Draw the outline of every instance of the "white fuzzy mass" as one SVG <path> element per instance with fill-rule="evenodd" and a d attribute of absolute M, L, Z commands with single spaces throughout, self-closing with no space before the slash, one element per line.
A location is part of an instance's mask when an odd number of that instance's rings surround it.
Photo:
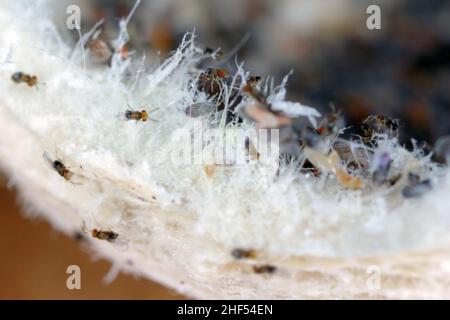
<path fill-rule="evenodd" d="M 112 67 L 87 64 L 85 69 L 81 48 L 64 42 L 60 34 L 69 30 L 57 30 L 47 17 L 48 7 L 30 3 L 27 10 L 23 11 L 11 1 L 0 8 L 0 59 L 10 51 L 12 61 L 0 66 L 0 108 L 28 131 L 38 143 L 33 145 L 37 155 L 47 151 L 54 157 L 60 157 L 74 171 L 76 184 L 68 183 L 48 168 L 39 156 L 30 160 L 30 169 L 26 178 L 77 210 L 75 215 L 61 220 L 66 229 L 80 229 L 84 220 L 89 228 L 113 228 L 127 243 L 124 249 L 140 257 L 162 225 L 154 226 L 154 211 L 166 211 L 167 224 L 188 225 L 191 236 L 208 239 L 226 248 L 247 247 L 281 255 L 349 256 L 368 255 L 433 246 L 448 240 L 450 232 L 449 175 L 437 179 L 437 170 L 428 172 L 436 187 L 420 198 L 404 199 L 400 193 L 385 188 L 350 190 L 340 185 L 332 174 L 320 177 L 300 173 L 293 166 L 286 165 L 278 170 L 278 163 L 218 167 L 212 177 L 206 176 L 203 164 L 176 164 L 167 159 L 181 147 L 171 134 L 178 129 L 192 130 L 196 124 L 202 124 L 205 131 L 209 125 L 207 118 L 189 118 L 184 111 L 189 104 L 207 100 L 192 84 L 201 72 L 194 67 L 203 56 L 192 34 L 187 34 L 177 50 L 162 64 L 156 65 L 151 61 L 144 61 L 136 54 L 123 61 L 114 57 Z M 274 109 L 289 115 L 305 116 L 315 126 L 320 116 L 316 109 L 285 100 L 284 83 L 269 99 Z M 418 162 L 420 168 L 428 167 L 428 159 L 412 155 L 399 146 L 386 146 L 396 157 L 393 162 L 399 167 Z M 10 77 L 16 70 L 39 76 L 38 88 L 14 83 Z M 139 122 L 125 121 L 124 114 L 129 107 L 135 110 L 156 110 L 148 116 L 156 121 Z M 244 120 L 242 128 L 253 128 L 254 124 Z M 12 179 L 26 179 L 16 172 Z M 18 19 L 18 12 L 26 16 Z M 178 229 L 174 227 L 170 232 L 176 233 Z"/>

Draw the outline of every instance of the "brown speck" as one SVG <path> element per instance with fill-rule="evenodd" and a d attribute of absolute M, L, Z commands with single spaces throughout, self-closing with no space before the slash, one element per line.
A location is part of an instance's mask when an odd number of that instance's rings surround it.
<path fill-rule="evenodd" d="M 256 273 L 260 274 L 265 273 L 271 274 L 275 272 L 276 271 L 276 267 L 271 265 L 258 265 L 260 266 L 254 265 L 253 267 L 253 271 Z"/>
<path fill-rule="evenodd" d="M 74 233 L 73 238 L 77 241 L 81 241 L 85 240 L 85 236 L 80 232 L 78 231 Z"/>

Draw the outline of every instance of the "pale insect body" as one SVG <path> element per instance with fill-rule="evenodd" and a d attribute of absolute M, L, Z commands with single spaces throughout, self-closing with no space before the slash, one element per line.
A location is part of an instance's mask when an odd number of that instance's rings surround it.
<path fill-rule="evenodd" d="M 108 43 L 102 40 L 97 38 L 98 39 L 93 39 L 89 41 L 86 45 L 86 46 L 92 54 L 95 60 L 101 63 L 107 62 L 111 59 L 112 53 L 113 55 L 112 49 Z"/>
<path fill-rule="evenodd" d="M 421 180 L 420 176 L 417 175 L 412 173 L 409 173 L 408 178 L 408 185 L 406 186 L 402 189 L 402 195 L 406 198 L 413 198 L 421 196 L 426 193 L 432 189 L 432 185 L 430 180 L 429 179 Z"/>

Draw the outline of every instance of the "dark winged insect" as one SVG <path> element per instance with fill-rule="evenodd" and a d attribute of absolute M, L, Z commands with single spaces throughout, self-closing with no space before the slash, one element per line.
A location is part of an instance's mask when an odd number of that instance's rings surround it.
<path fill-rule="evenodd" d="M 203 102 L 195 103 L 185 108 L 185 114 L 193 118 L 196 118 L 202 116 L 207 115 L 216 110 L 216 104 L 217 103 L 205 101 L 207 102 Z"/>
<path fill-rule="evenodd" d="M 125 114 L 125 118 L 128 120 L 142 121 L 144 122 L 148 120 L 148 114 L 146 110 L 144 110 L 138 111 L 126 110 Z"/>
<path fill-rule="evenodd" d="M 112 46 L 108 43 L 98 38 L 94 39 L 92 39 L 86 43 L 86 46 L 95 58 L 96 61 L 100 63 L 109 63 L 110 60 L 113 54 L 113 50 Z"/>
<path fill-rule="evenodd" d="M 73 174 L 63 163 L 60 159 L 53 160 L 46 151 L 45 153 L 44 151 L 43 156 L 44 160 L 49 164 L 51 168 L 57 172 L 63 178 L 68 181 L 72 178 Z"/>
<path fill-rule="evenodd" d="M 202 51 L 206 54 L 210 55 L 214 54 L 216 58 L 220 58 L 223 57 L 224 53 L 223 52 L 219 50 L 215 50 L 209 47 L 206 47 L 204 51 Z"/>
<path fill-rule="evenodd" d="M 119 236 L 119 234 L 113 231 L 109 230 L 100 230 L 95 228 L 90 231 L 87 228 L 84 222 L 83 221 L 83 225 L 82 229 L 83 231 L 88 233 L 92 235 L 91 236 L 97 239 L 104 240 L 111 242 L 118 238 Z"/>
<path fill-rule="evenodd" d="M 261 274 L 268 273 L 266 274 L 271 274 L 275 272 L 276 271 L 276 267 L 271 265 L 254 265 L 252 268 L 255 273 Z"/>
<path fill-rule="evenodd" d="M 73 234 L 73 238 L 77 241 L 81 241 L 85 240 L 85 237 L 83 233 L 79 231 L 77 231 Z"/>
<path fill-rule="evenodd" d="M 301 129 L 300 134 L 300 138 L 304 145 L 305 145 L 311 148 L 315 148 L 319 143 L 321 139 L 320 135 L 315 130 L 308 126 L 305 126 Z"/>
<path fill-rule="evenodd" d="M 249 76 L 247 79 L 247 84 L 252 86 L 253 87 L 257 85 L 257 84 L 261 82 L 262 78 L 259 76 Z"/>
<path fill-rule="evenodd" d="M 321 135 L 329 136 L 330 135 L 337 135 L 342 128 L 344 127 L 345 123 L 340 110 L 336 111 L 335 111 L 333 105 L 332 108 L 332 112 L 330 113 L 320 121 L 318 127 L 317 132 Z"/>
<path fill-rule="evenodd" d="M 419 176 L 415 174 L 411 173 L 408 175 L 409 184 L 402 189 L 402 195 L 406 198 L 411 198 L 418 197 L 431 190 L 432 188 L 431 181 L 428 179 L 422 180 L 421 181 Z"/>
<path fill-rule="evenodd" d="M 263 105 L 270 109 L 270 105 L 268 104 L 266 96 L 251 83 L 249 82 L 248 82 L 241 88 L 242 92 L 246 93 L 258 102 Z"/>
<path fill-rule="evenodd" d="M 129 109 L 125 111 L 125 118 L 128 120 L 135 120 L 136 122 L 140 121 L 145 122 L 148 120 L 156 121 L 158 120 L 152 119 L 149 116 L 150 113 L 155 111 L 159 109 L 160 108 L 157 108 L 150 111 L 142 110 L 138 111 L 134 111 Z"/>
<path fill-rule="evenodd" d="M 279 128 L 283 126 L 289 125 L 292 123 L 292 119 L 277 112 L 268 109 L 265 105 L 252 103 L 247 105 L 243 109 L 243 114 L 248 118 L 256 123 L 257 128 Z"/>
<path fill-rule="evenodd" d="M 108 230 L 107 231 L 103 230 L 93 229 L 91 232 L 92 236 L 95 238 L 102 240 L 112 241 L 118 238 L 119 235 L 115 232 Z"/>
<path fill-rule="evenodd" d="M 363 133 L 363 140 L 366 144 L 372 142 L 375 137 L 375 135 L 380 134 L 386 134 L 392 138 L 398 137 L 399 131 L 399 124 L 398 120 L 392 119 L 386 116 L 382 115 L 371 115 L 366 118 L 363 122 L 361 126 Z"/>
<path fill-rule="evenodd" d="M 387 181 L 392 161 L 392 160 L 387 152 L 385 152 L 374 156 L 373 163 L 375 168 L 373 172 L 372 179 L 373 183 L 378 186 L 383 184 Z"/>
<path fill-rule="evenodd" d="M 19 71 L 20 72 L 15 72 L 11 77 L 12 80 L 16 83 L 26 83 L 29 87 L 37 85 L 38 80 L 36 76 L 29 75 Z"/>

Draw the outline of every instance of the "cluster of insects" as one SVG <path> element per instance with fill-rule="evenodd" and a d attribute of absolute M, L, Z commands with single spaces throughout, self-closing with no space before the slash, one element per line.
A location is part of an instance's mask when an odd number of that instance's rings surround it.
<path fill-rule="evenodd" d="M 431 189 L 431 183 L 427 178 L 416 182 L 410 180 L 407 175 L 416 175 L 413 168 L 411 172 L 403 172 L 394 166 L 394 156 L 388 152 L 375 152 L 380 144 L 386 141 L 399 141 L 400 121 L 381 114 L 370 115 L 361 122 L 359 138 L 351 140 L 341 137 L 345 129 L 345 123 L 342 113 L 333 106 L 331 112 L 321 118 L 317 126 L 313 127 L 304 122 L 303 117 L 294 117 L 274 109 L 269 100 L 268 95 L 259 88 L 262 78 L 254 75 L 233 83 L 234 87 L 230 84 L 228 71 L 220 68 L 208 68 L 200 75 L 197 89 L 205 93 L 209 99 L 205 102 L 195 103 L 185 108 L 185 113 L 191 117 L 199 117 L 214 114 L 224 109 L 223 90 L 231 92 L 228 104 L 227 124 L 230 120 L 240 123 L 244 118 L 256 123 L 256 128 L 277 128 L 287 133 L 280 142 L 280 149 L 283 157 L 293 160 L 301 159 L 302 172 L 308 172 L 317 177 L 323 174 L 333 174 L 341 185 L 346 188 L 356 190 L 368 187 L 396 186 L 401 180 L 404 185 L 401 194 L 406 198 L 417 197 Z M 435 152 L 436 157 L 450 149 L 450 142 L 439 143 L 440 148 L 446 151 Z M 239 111 L 235 110 L 239 105 Z M 440 156 L 440 160 L 446 157 Z"/>
<path fill-rule="evenodd" d="M 316 177 L 330 172 L 343 187 L 356 190 L 364 188 L 369 180 L 374 187 L 397 185 L 400 180 L 406 181 L 400 192 L 404 198 L 418 197 L 432 189 L 432 182 L 415 172 L 393 172 L 394 159 L 388 151 L 375 152 L 379 143 L 387 139 L 398 139 L 400 127 L 399 121 L 383 115 L 371 115 L 362 121 L 360 128 L 360 143 L 341 138 L 345 123 L 341 112 L 332 107 L 332 111 L 320 120 L 316 126 L 307 125 L 301 117 L 290 116 L 273 108 L 268 95 L 260 86 L 262 80 L 261 76 L 251 75 L 231 84 L 230 72 L 225 68 L 217 66 L 207 66 L 199 73 L 195 83 L 196 89 L 206 95 L 209 101 L 193 103 L 184 109 L 187 116 L 196 118 L 227 110 L 226 123 L 233 122 L 237 125 L 246 119 L 255 123 L 257 128 L 280 128 L 288 132 L 288 138 L 281 141 L 282 156 L 295 161 L 304 157 L 299 163 L 302 172 L 307 172 Z M 110 65 L 112 57 L 116 52 L 124 60 L 130 56 L 127 44 L 116 50 L 108 41 L 99 38 L 100 30 L 97 30 L 83 46 L 98 62 Z M 43 157 L 46 163 L 64 180 L 71 182 L 75 173 L 59 159 L 53 158 L 45 151 Z M 158 121 L 150 118 L 150 114 L 159 109 L 148 110 L 144 109 L 134 110 L 127 108 L 122 115 L 124 120 L 140 122 Z M 440 139 L 436 144 L 435 153 L 437 161 L 448 164 L 450 157 L 450 137 Z M 88 230 L 84 224 L 82 230 L 93 238 L 113 242 L 118 238 L 119 234 L 111 230 L 92 229 Z M 18 71 L 10 77 L 15 84 L 25 83 L 30 87 L 37 86 L 38 82 L 37 76 Z M 235 260 L 255 259 L 259 256 L 257 250 L 237 248 L 231 251 L 231 255 Z M 252 271 L 258 274 L 273 274 L 278 268 L 269 264 L 252 264 Z M 207 48 L 203 52 L 218 61 L 224 58 L 224 52 Z M 250 140 L 246 140 L 246 145 L 258 159 L 259 154 Z M 214 175 L 214 167 L 207 167 L 204 172 L 209 176 Z M 84 234 L 80 232 L 76 232 L 74 237 L 82 241 Z M 224 90 L 229 91 L 226 102 L 223 94 Z M 289 148 L 284 146 L 289 143 Z"/>
<path fill-rule="evenodd" d="M 87 49 L 92 56 L 95 62 L 100 63 L 110 64 L 113 55 L 116 51 L 123 60 L 127 59 L 129 56 L 128 46 L 126 44 L 115 51 L 112 45 L 99 37 L 101 29 L 95 31 L 84 45 L 85 49 Z M 61 177 L 66 181 L 75 185 L 82 184 L 74 181 L 74 176 L 78 175 L 67 166 L 61 159 L 51 157 L 48 152 L 43 152 L 43 158 L 45 163 Z M 132 110 L 128 107 L 123 114 L 123 120 L 140 122 L 157 121 L 157 120 L 150 118 L 150 114 L 158 109 L 148 110 L 143 109 L 139 110 Z M 39 83 L 37 75 L 31 75 L 21 71 L 11 74 L 11 80 L 17 84 L 25 83 L 30 87 L 36 87 Z M 93 238 L 112 242 L 117 239 L 119 235 L 115 232 L 110 230 L 100 230 L 95 228 L 88 232 Z M 83 234 L 80 232 L 76 232 L 74 237 L 79 240 L 83 240 Z M 211 74 L 211 76 L 218 77 L 223 76 L 220 72 L 216 75 Z M 82 231 L 87 232 L 85 225 Z"/>

